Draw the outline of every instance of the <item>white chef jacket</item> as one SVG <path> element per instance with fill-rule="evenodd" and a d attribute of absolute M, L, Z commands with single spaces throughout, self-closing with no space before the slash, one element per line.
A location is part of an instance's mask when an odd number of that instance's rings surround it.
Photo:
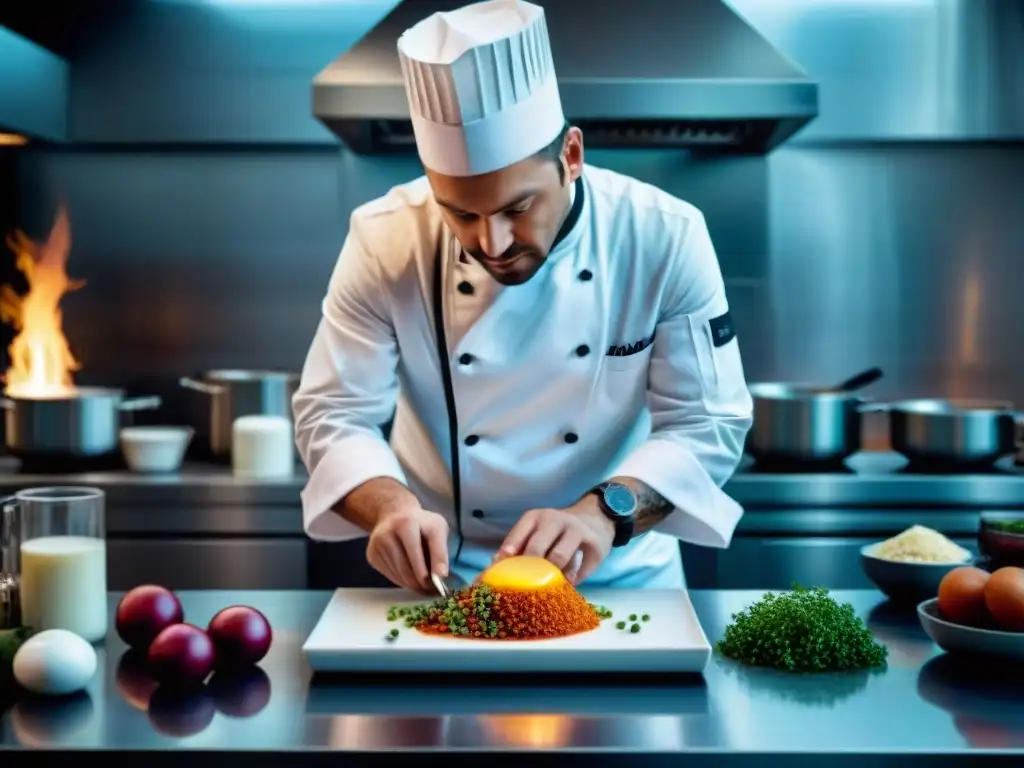
<path fill-rule="evenodd" d="M 677 539 L 720 549 L 728 546 L 743 509 L 720 489 L 736 468 L 752 418 L 752 403 L 744 378 L 738 342 L 731 330 L 722 275 L 703 215 L 693 206 L 631 177 L 588 165 L 583 172 L 583 206 L 578 220 L 532 279 L 521 286 L 503 287 L 460 250 L 423 176 L 353 211 L 349 232 L 334 270 L 293 404 L 297 447 L 311 475 L 302 493 L 305 532 L 316 541 L 346 541 L 367 534 L 331 510 L 347 493 L 371 478 L 390 477 L 407 485 L 425 508 L 445 515 L 451 525 L 451 569 L 468 581 L 488 565 L 508 530 L 527 509 L 569 507 L 594 485 L 618 475 L 638 478 L 669 500 L 676 508 L 655 530 L 613 550 L 585 586 L 682 587 L 684 578 Z M 448 418 L 432 318 L 432 281 L 438 257 L 442 265 L 443 312 L 459 433 L 461 520 L 453 512 Z M 395 413 L 389 446 L 379 429 Z"/>

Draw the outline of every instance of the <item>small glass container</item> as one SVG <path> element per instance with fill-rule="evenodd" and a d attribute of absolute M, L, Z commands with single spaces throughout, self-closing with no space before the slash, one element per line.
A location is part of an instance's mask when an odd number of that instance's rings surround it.
<path fill-rule="evenodd" d="M 105 638 L 108 627 L 105 524 L 105 495 L 101 489 L 82 487 L 48 487 L 23 490 L 4 501 L 0 510 L 5 560 L 4 573 L 15 574 L 21 622 L 38 632 L 53 629 L 69 630 L 93 644 Z"/>

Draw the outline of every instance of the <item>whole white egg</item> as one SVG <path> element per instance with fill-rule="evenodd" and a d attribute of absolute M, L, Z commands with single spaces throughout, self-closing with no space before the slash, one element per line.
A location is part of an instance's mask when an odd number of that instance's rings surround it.
<path fill-rule="evenodd" d="M 43 631 L 31 637 L 18 649 L 13 660 L 13 675 L 22 687 L 33 693 L 49 695 L 66 695 L 84 689 L 97 670 L 97 654 L 93 646 L 75 633 L 60 628 Z"/>

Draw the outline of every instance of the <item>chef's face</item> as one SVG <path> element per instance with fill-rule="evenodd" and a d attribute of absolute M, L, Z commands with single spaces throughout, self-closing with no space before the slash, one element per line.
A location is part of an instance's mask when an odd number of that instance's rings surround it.
<path fill-rule="evenodd" d="M 427 175 L 446 222 L 465 250 L 499 283 L 510 286 L 524 284 L 536 273 L 546 259 L 560 228 L 570 209 L 570 188 L 583 169 L 582 132 L 572 126 L 550 146 L 536 155 L 497 171 L 473 177 L 451 177 L 427 171 Z"/>

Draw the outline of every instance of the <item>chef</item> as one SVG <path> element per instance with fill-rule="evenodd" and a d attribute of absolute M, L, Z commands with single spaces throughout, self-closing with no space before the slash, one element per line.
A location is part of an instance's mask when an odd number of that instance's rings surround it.
<path fill-rule="evenodd" d="M 584 135 L 564 118 L 542 7 L 520 0 L 489 0 L 425 18 L 398 38 L 398 48 L 418 153 L 427 174 L 355 209 L 322 306 L 322 313 L 293 403 L 297 447 L 311 475 L 302 494 L 305 532 L 316 541 L 342 541 L 368 536 L 367 561 L 394 584 L 427 593 L 434 573 L 471 579 L 496 559 L 519 553 L 546 557 L 579 584 L 616 587 L 683 587 L 679 541 L 727 548 L 743 509 L 720 489 L 737 465 L 753 416 L 719 264 L 701 211 L 651 185 L 584 163 Z M 380 429 L 394 413 L 389 443 Z"/>

